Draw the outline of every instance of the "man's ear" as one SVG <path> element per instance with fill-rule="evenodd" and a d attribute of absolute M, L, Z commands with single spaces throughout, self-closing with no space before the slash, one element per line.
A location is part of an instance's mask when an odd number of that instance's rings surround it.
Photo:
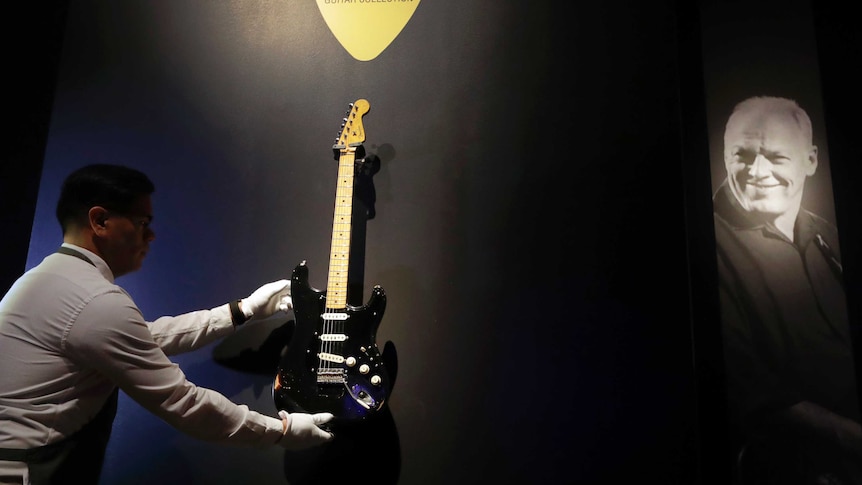
<path fill-rule="evenodd" d="M 809 151 L 808 158 L 809 165 L 806 169 L 806 175 L 811 176 L 815 173 L 818 165 L 818 148 L 816 145 L 812 145 Z"/>
<path fill-rule="evenodd" d="M 88 210 L 88 219 L 90 228 L 96 233 L 106 230 L 106 223 L 109 214 L 107 210 L 100 206 L 94 206 Z"/>

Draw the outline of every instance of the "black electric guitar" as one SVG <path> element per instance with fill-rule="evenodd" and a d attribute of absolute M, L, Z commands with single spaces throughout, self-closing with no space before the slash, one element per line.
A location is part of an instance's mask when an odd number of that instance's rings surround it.
<path fill-rule="evenodd" d="M 324 292 L 309 286 L 307 265 L 303 262 L 293 270 L 291 290 L 296 325 L 286 353 L 282 358 L 273 387 L 273 397 L 277 408 L 293 412 L 331 412 L 338 421 L 366 419 L 383 409 L 390 390 L 390 380 L 376 343 L 376 332 L 385 309 L 386 299 L 382 288 L 376 285 L 367 304 L 360 307 L 347 304 L 348 276 L 356 153 L 366 138 L 361 118 L 371 109 L 368 100 L 360 99 L 351 104 L 338 139 L 333 147 L 339 159 L 339 164 L 327 288 Z"/>

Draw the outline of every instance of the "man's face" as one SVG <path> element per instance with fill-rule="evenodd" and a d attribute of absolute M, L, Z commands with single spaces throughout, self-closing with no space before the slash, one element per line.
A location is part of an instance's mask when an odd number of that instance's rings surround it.
<path fill-rule="evenodd" d="M 817 164 L 817 151 L 790 115 L 783 116 L 779 113 L 766 113 L 750 111 L 733 114 L 727 126 L 724 140 L 725 146 L 724 159 L 731 191 L 746 211 L 773 220 L 791 210 L 796 210 L 800 206 L 805 179 L 815 172 Z"/>
<path fill-rule="evenodd" d="M 154 240 L 155 234 L 149 225 L 152 220 L 152 207 L 150 197 L 145 195 L 139 199 L 128 214 L 108 211 L 108 216 L 105 222 L 106 233 L 103 256 L 116 277 L 135 271 L 141 268 L 144 259 L 149 249 L 150 242 Z"/>

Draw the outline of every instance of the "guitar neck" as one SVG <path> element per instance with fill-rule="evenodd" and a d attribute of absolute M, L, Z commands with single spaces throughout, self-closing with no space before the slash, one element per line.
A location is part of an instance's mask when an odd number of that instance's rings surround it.
<path fill-rule="evenodd" d="M 347 147 L 342 149 L 340 153 L 330 255 L 326 308 L 332 310 L 341 310 L 346 309 L 347 301 L 347 289 L 350 249 L 355 166 L 356 147 Z"/>

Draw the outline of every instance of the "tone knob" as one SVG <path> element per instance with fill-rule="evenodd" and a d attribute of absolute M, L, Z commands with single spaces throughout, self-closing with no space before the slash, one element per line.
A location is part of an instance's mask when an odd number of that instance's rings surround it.
<path fill-rule="evenodd" d="M 360 373 L 362 374 L 366 374 L 370 371 L 370 367 L 366 364 L 362 364 L 359 369 Z"/>
<path fill-rule="evenodd" d="M 381 381 L 381 379 L 379 375 L 373 375 L 370 380 L 371 384 L 372 384 L 376 386 L 380 385 Z"/>

